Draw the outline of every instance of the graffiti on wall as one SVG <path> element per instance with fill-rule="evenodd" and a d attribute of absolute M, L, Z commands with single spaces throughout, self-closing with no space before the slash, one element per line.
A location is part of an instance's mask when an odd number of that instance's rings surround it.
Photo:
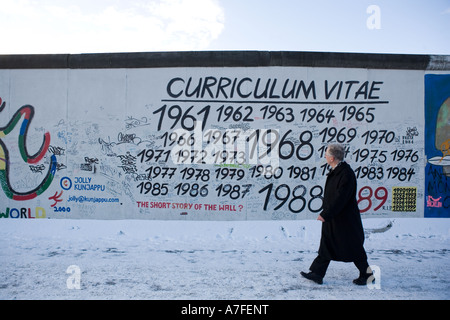
<path fill-rule="evenodd" d="M 425 116 L 426 142 L 425 147 L 427 159 L 425 181 L 425 189 L 426 193 L 425 206 L 425 217 L 450 217 L 450 75 L 438 75 L 430 74 L 425 76 Z"/>
<path fill-rule="evenodd" d="M 0 183 L 5 194 L 10 199 L 20 201 L 30 200 L 33 199 L 47 190 L 51 183 L 55 174 L 56 168 L 56 158 L 51 155 L 51 163 L 47 172 L 41 183 L 36 187 L 28 191 L 22 192 L 18 192 L 11 186 L 10 179 L 10 161 L 8 148 L 2 140 L 12 131 L 20 121 L 23 118 L 17 140 L 18 146 L 22 160 L 26 163 L 33 165 L 40 163 L 49 148 L 50 140 L 50 135 L 47 131 L 44 135 L 43 143 L 37 153 L 33 155 L 29 155 L 27 147 L 27 138 L 28 130 L 34 115 L 34 107 L 30 105 L 25 105 L 16 112 L 6 126 L 0 128 Z M 7 103 L 0 98 L 0 116 Z M 41 170 L 37 168 L 43 168 L 38 166 L 35 170 Z M 30 168 L 36 168 L 31 165 Z"/>
<path fill-rule="evenodd" d="M 324 184 L 329 169 L 324 158 L 326 147 L 331 142 L 344 143 L 347 162 L 353 167 L 358 180 L 357 201 L 363 216 L 423 217 L 424 192 L 423 187 L 424 124 L 416 117 L 423 112 L 423 92 L 412 91 L 406 83 L 412 79 L 423 82 L 423 73 L 388 70 L 358 70 L 296 67 L 292 68 L 210 68 L 60 71 L 69 73 L 66 93 L 75 99 L 63 98 L 65 106 L 51 107 L 26 105 L 15 112 L 10 105 L 11 120 L 1 128 L 0 138 L 17 133 L 19 141 L 1 144 L 2 204 L 0 216 L 14 218 L 44 217 L 67 218 L 217 219 L 221 220 L 282 219 L 314 219 L 321 210 Z M 41 123 L 31 125 L 34 113 L 53 115 Z M 29 165 L 26 171 L 7 171 L 23 163 Z M 41 101 L 45 99 L 42 92 L 33 93 Z M 17 151 L 22 157 L 12 158 L 12 150 Z M 21 122 L 20 130 L 12 131 Z"/>

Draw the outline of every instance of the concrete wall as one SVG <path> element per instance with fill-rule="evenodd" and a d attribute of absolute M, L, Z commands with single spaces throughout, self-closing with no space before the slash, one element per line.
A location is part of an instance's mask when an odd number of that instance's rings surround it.
<path fill-rule="evenodd" d="M 342 142 L 346 147 L 346 160 L 353 168 L 358 178 L 358 201 L 363 217 L 449 217 L 450 207 L 449 171 L 450 145 L 450 58 L 445 56 L 282 52 L 168 52 L 108 54 L 0 56 L 0 217 L 5 218 L 50 218 L 227 220 L 314 219 L 320 211 L 327 170 L 323 154 L 329 142 Z"/>

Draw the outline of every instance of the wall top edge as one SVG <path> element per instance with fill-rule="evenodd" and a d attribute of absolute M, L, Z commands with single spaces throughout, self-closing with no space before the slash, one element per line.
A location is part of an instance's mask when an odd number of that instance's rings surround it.
<path fill-rule="evenodd" d="M 450 55 L 389 54 L 369 53 L 308 52 L 284 51 L 181 51 L 177 52 L 140 52 L 118 53 L 68 54 L 36 54 L 0 55 L 0 69 L 90 69 L 145 68 L 206 67 L 270 67 L 274 66 L 289 67 L 311 67 L 385 69 L 416 70 L 450 70 Z"/>

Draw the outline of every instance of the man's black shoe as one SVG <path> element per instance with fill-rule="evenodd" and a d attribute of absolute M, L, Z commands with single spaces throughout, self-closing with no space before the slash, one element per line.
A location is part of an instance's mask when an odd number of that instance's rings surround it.
<path fill-rule="evenodd" d="M 302 271 L 301 270 L 300 274 L 307 279 L 312 281 L 318 284 L 323 284 L 323 278 L 316 274 L 312 272 L 306 273 Z"/>
<path fill-rule="evenodd" d="M 374 283 L 375 279 L 373 278 L 369 281 L 367 280 L 374 274 L 370 273 L 365 275 L 360 275 L 358 278 L 353 280 L 353 283 L 357 285 L 367 285 L 368 283 L 368 282 Z"/>

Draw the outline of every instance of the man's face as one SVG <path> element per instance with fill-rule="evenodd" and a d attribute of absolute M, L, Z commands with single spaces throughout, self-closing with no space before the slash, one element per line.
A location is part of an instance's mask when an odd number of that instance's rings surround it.
<path fill-rule="evenodd" d="M 327 149 L 325 153 L 325 157 L 327 164 L 331 166 L 332 162 L 334 161 L 334 157 L 333 156 L 329 154 L 328 149 Z"/>

